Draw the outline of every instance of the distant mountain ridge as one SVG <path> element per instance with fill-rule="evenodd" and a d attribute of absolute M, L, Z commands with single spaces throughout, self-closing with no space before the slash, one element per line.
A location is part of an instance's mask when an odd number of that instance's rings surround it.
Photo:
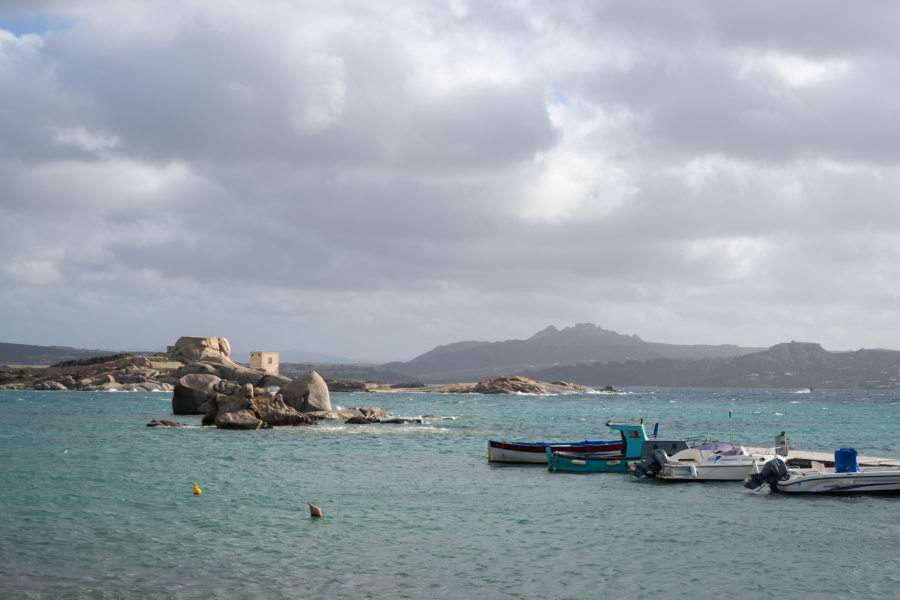
<path fill-rule="evenodd" d="M 645 342 L 635 335 L 621 335 L 587 323 L 559 330 L 551 326 L 526 339 L 497 342 L 464 341 L 439 346 L 406 363 L 389 363 L 384 365 L 303 363 L 281 362 L 288 377 L 314 368 L 329 379 L 347 379 L 402 383 L 417 381 L 435 383 L 474 381 L 505 375 L 520 375 L 540 381 L 564 381 L 591 387 L 659 386 L 663 387 L 806 388 L 900 389 L 900 350 L 864 349 L 852 352 L 828 352 L 818 343 L 796 342 L 778 344 L 767 349 L 743 348 L 731 345 L 712 346 L 698 345 L 683 346 Z M 0 342 L 0 365 L 49 365 L 64 361 L 111 354 L 111 351 L 4 343 Z"/>
<path fill-rule="evenodd" d="M 111 351 L 78 349 L 60 346 L 44 346 L 25 344 L 4 343 L 0 341 L 0 365 L 11 364 L 38 365 L 49 365 L 68 360 L 74 360 L 115 353 Z"/>
<path fill-rule="evenodd" d="M 548 380 L 563 380 L 582 385 L 597 387 L 608 384 L 621 386 L 784 388 L 900 389 L 900 351 L 863 349 L 852 352 L 827 352 L 820 344 L 795 342 L 776 344 L 767 350 L 735 357 L 694 360 L 656 359 L 637 361 L 609 361 L 556 366 L 548 368 L 527 370 L 521 374 L 527 377 Z"/>
<path fill-rule="evenodd" d="M 590 323 L 581 323 L 560 330 L 551 325 L 525 340 L 509 340 L 498 342 L 463 341 L 437 347 L 407 362 L 395 362 L 382 365 L 388 369 L 408 374 L 430 383 L 469 381 L 557 365 L 570 365 L 584 362 L 642 360 L 661 358 L 692 360 L 713 357 L 717 358 L 738 356 L 758 351 L 762 348 L 744 348 L 733 345 L 680 345 L 646 342 L 636 335 L 624 335 L 609 331 Z"/>

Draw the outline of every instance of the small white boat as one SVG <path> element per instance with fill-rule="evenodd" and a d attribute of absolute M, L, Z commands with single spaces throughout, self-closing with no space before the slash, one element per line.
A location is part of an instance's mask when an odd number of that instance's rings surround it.
<path fill-rule="evenodd" d="M 900 493 L 900 466 L 858 466 L 856 459 L 856 450 L 844 448 L 835 451 L 835 467 L 825 467 L 822 463 L 814 461 L 811 467 L 805 468 L 788 467 L 780 460 L 767 463 L 764 469 L 758 474 L 750 475 L 744 486 L 757 491 L 767 483 L 772 491 L 792 493 L 845 494 Z"/>
<path fill-rule="evenodd" d="M 774 454 L 748 454 L 742 446 L 723 442 L 712 443 L 683 450 L 671 456 L 660 450 L 655 450 L 634 467 L 631 474 L 636 477 L 645 476 L 658 479 L 669 480 L 704 481 L 742 481 L 752 474 L 759 473 L 767 462 L 777 458 Z"/>

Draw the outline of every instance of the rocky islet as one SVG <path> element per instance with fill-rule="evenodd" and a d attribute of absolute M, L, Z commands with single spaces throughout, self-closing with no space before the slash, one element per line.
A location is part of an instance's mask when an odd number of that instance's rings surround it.
<path fill-rule="evenodd" d="M 265 429 L 277 426 L 313 425 L 320 420 L 339 420 L 355 424 L 424 423 L 424 418 L 395 418 L 382 408 L 364 406 L 335 410 L 330 403 L 329 385 L 316 371 L 310 371 L 292 379 L 235 363 L 230 357 L 230 345 L 226 338 L 183 336 L 164 354 L 149 356 L 120 355 L 72 361 L 43 369 L 27 383 L 5 383 L 2 387 L 10 389 L 105 391 L 172 391 L 172 412 L 176 415 L 203 415 L 202 424 L 227 429 Z M 545 395 L 592 392 L 591 388 L 560 381 L 552 383 L 539 382 L 520 376 L 505 376 L 478 382 L 410 388 L 415 390 L 441 393 L 526 394 Z M 385 388 L 365 382 L 354 382 L 353 391 L 402 391 L 397 387 Z M 173 421 L 155 418 L 148 426 L 178 426 Z M 348 389 L 347 382 L 340 382 L 339 389 Z"/>

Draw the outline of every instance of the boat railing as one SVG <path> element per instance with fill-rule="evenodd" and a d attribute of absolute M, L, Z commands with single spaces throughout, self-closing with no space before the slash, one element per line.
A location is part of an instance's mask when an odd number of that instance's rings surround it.
<path fill-rule="evenodd" d="M 706 436 L 694 436 L 692 437 L 687 437 L 683 438 L 689 447 L 693 447 L 708 444 L 717 441 L 710 437 Z"/>

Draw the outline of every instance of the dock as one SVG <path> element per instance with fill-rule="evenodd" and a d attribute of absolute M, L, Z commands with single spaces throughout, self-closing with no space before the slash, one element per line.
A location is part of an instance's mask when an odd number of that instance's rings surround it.
<path fill-rule="evenodd" d="M 790 449 L 784 461 L 790 466 L 805 467 L 810 466 L 813 461 L 821 463 L 828 467 L 834 467 L 834 453 L 818 452 Z M 900 459 L 883 458 L 857 455 L 857 463 L 861 466 L 900 466 Z M 751 454 L 775 454 L 775 447 L 758 447 L 744 446 L 747 452 Z"/>

